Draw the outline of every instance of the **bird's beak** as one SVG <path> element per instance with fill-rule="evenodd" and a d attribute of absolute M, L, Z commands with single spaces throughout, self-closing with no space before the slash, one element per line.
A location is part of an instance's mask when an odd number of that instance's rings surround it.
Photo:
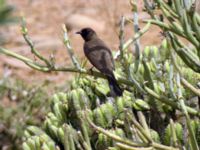
<path fill-rule="evenodd" d="M 76 32 L 76 34 L 81 34 L 81 31 L 77 31 L 79 32 Z"/>

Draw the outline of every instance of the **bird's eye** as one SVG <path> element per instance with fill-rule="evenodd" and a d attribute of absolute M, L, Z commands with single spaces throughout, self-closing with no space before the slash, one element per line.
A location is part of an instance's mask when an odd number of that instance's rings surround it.
<path fill-rule="evenodd" d="M 85 35 L 89 34 L 89 31 L 87 30 L 83 30 L 83 34 Z"/>

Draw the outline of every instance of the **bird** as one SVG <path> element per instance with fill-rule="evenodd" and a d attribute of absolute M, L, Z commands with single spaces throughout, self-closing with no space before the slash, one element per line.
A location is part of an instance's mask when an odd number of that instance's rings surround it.
<path fill-rule="evenodd" d="M 80 34 L 84 41 L 83 49 L 85 55 L 91 64 L 103 74 L 105 75 L 108 81 L 110 89 L 110 94 L 113 98 L 114 97 L 122 96 L 123 92 L 118 83 L 113 72 L 114 72 L 115 68 L 114 61 L 111 51 L 104 41 L 100 39 L 96 32 L 91 28 L 87 27 L 88 28 L 84 28 L 77 32 L 75 33 Z"/>

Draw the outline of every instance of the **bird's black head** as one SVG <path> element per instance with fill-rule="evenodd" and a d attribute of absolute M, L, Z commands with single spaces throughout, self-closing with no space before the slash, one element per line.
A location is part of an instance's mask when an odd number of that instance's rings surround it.
<path fill-rule="evenodd" d="M 76 33 L 81 35 L 84 40 L 87 41 L 91 40 L 91 39 L 96 37 L 97 36 L 95 31 L 93 29 L 89 28 L 82 28 L 84 29 L 80 29 L 82 30 L 77 32 Z"/>

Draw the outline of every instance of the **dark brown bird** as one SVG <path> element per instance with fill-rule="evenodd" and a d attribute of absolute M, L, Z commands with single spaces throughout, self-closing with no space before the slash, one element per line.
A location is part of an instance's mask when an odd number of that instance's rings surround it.
<path fill-rule="evenodd" d="M 122 94 L 122 91 L 118 84 L 113 72 L 115 68 L 112 54 L 110 50 L 105 43 L 101 40 L 93 29 L 89 28 L 83 28 L 81 31 L 77 32 L 76 33 L 81 35 L 85 42 L 84 43 L 84 51 L 85 55 L 89 60 L 94 67 L 95 67 L 102 73 L 107 77 L 109 83 L 110 91 L 110 95 L 114 97 L 123 95 Z"/>

